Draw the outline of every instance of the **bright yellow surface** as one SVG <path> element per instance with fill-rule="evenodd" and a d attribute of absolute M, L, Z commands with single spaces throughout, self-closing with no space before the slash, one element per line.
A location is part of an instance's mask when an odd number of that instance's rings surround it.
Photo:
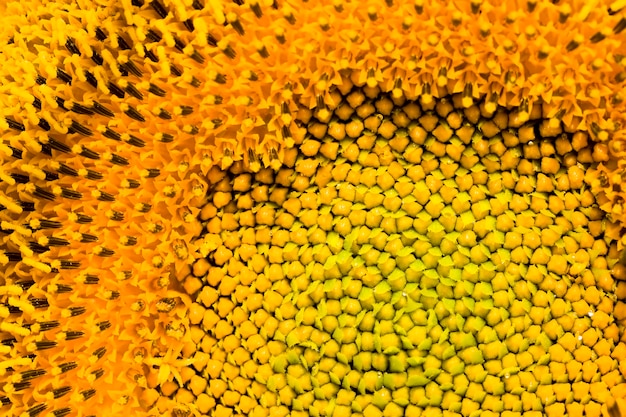
<path fill-rule="evenodd" d="M 527 2 L 328 1 L 113 0 L 29 1 L 0 4 L 0 110 L 0 319 L 0 412 L 12 415 L 175 415 L 284 414 L 290 400 L 293 416 L 314 412 L 293 401 L 294 373 L 305 381 L 317 362 L 320 387 L 311 386 L 316 409 L 366 416 L 428 413 L 461 403 L 460 414 L 515 412 L 519 404 L 550 415 L 598 415 L 623 397 L 624 344 L 621 340 L 626 312 L 623 264 L 614 264 L 622 251 L 625 51 L 623 2 Z M 424 344 L 425 363 L 409 363 L 410 345 L 402 346 L 413 373 L 357 370 L 354 360 L 333 374 L 323 370 L 352 357 L 371 356 L 372 369 L 404 365 L 397 343 L 402 341 L 402 296 L 383 298 L 413 283 L 421 289 L 404 300 L 431 321 L 418 337 L 442 343 Z M 358 275 L 361 267 L 325 264 L 338 248 L 382 273 L 360 275 L 340 290 L 327 274 Z M 494 329 L 487 344 L 459 349 L 472 338 L 453 335 L 452 302 L 469 329 Z M 302 352 L 307 366 L 296 364 L 285 347 L 306 336 L 311 327 L 321 334 L 311 343 L 330 345 L 320 354 Z M 431 284 L 444 278 L 466 281 L 476 273 L 486 280 L 463 296 Z M 538 382 L 536 391 L 510 393 L 500 371 L 517 368 L 522 387 Z M 287 303 L 323 279 L 324 290 L 310 289 L 318 300 L 311 310 Z M 440 380 L 411 391 L 425 366 L 444 369 Z M 376 310 L 369 330 L 354 332 L 350 317 Z M 379 228 L 366 225 L 387 213 L 406 218 Z M 411 254 L 424 265 L 424 278 L 407 274 Z M 307 245 L 327 245 L 315 254 L 322 269 L 306 261 Z M 336 234 L 363 233 L 349 244 L 326 233 L 336 228 Z M 521 329 L 514 336 L 497 327 L 508 319 Z M 361 290 L 372 287 L 371 308 L 362 305 Z M 467 382 L 445 376 L 462 367 Z M 290 231 L 269 237 L 262 225 Z M 358 163 L 360 176 L 346 171 L 347 161 Z M 467 384 L 466 401 L 450 395 Z M 355 397 L 337 387 L 357 383 Z M 296 244 L 300 265 L 286 257 Z M 382 389 L 359 392 L 359 383 Z M 295 328 L 287 317 L 304 316 Z M 512 348 L 534 343 L 511 357 Z M 404 240 L 388 238 L 412 230 Z M 497 282 L 494 271 L 509 275 Z M 229 181 L 215 189 L 228 171 Z M 410 318 L 416 327 L 424 317 Z"/>

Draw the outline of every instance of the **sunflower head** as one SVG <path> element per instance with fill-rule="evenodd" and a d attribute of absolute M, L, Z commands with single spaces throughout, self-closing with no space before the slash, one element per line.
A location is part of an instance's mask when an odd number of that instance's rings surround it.
<path fill-rule="evenodd" d="M 0 411 L 16 416 L 135 415 L 416 415 L 475 414 L 618 415 L 624 408 L 624 327 L 623 192 L 625 50 L 623 2 L 469 2 L 217 0 L 28 1 L 1 4 L 0 144 Z"/>

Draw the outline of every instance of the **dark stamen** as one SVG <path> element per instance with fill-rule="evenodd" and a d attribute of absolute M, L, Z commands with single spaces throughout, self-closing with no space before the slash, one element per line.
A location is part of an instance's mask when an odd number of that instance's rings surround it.
<path fill-rule="evenodd" d="M 22 159 L 22 150 L 21 150 L 9 145 L 6 146 L 11 150 L 12 153 L 11 156 L 17 159 Z"/>
<path fill-rule="evenodd" d="M 113 210 L 111 214 L 110 219 L 116 221 L 120 221 L 124 219 L 124 213 L 114 210 Z"/>
<path fill-rule="evenodd" d="M 19 131 L 25 131 L 25 127 L 23 124 L 12 119 L 11 118 L 5 117 L 5 121 L 8 123 L 9 127 L 10 128 Z"/>
<path fill-rule="evenodd" d="M 57 68 L 57 78 L 66 83 L 71 85 L 72 81 L 72 77 L 63 70 L 59 68 Z"/>
<path fill-rule="evenodd" d="M 112 94 L 113 94 L 119 98 L 123 98 L 125 97 L 125 93 L 124 92 L 120 87 L 111 82 L 109 82 L 108 85 L 108 87 Z"/>
<path fill-rule="evenodd" d="M 58 171 L 60 174 L 72 176 L 76 177 L 78 174 L 78 172 L 74 169 L 62 163 L 61 162 Z"/>
<path fill-rule="evenodd" d="M 93 221 L 92 217 L 80 213 L 76 213 L 77 217 L 77 223 L 84 224 L 90 223 Z"/>
<path fill-rule="evenodd" d="M 71 413 L 71 408 L 67 407 L 53 411 L 53 413 L 54 417 L 64 417 Z"/>
<path fill-rule="evenodd" d="M 177 49 L 182 52 L 186 45 L 182 40 L 175 36 L 174 37 L 175 45 L 176 49 Z"/>
<path fill-rule="evenodd" d="M 79 338 L 83 336 L 84 334 L 84 332 L 80 331 L 67 331 L 66 333 L 65 340 L 68 341 L 74 340 Z"/>
<path fill-rule="evenodd" d="M 117 38 L 118 44 L 120 49 L 123 50 L 130 50 L 131 48 L 131 47 L 121 35 L 118 35 Z"/>
<path fill-rule="evenodd" d="M 69 153 L 71 152 L 71 148 L 64 144 L 52 138 L 48 138 L 48 144 L 54 149 L 61 152 L 65 153 Z"/>
<path fill-rule="evenodd" d="M 92 180 L 99 180 L 103 178 L 103 174 L 99 172 L 91 170 L 92 169 L 87 169 L 87 174 L 86 178 Z"/>
<path fill-rule="evenodd" d="M 164 120 L 168 120 L 172 119 L 172 117 L 170 113 L 166 110 L 165 109 L 161 109 L 159 115 L 158 113 L 158 117 L 164 119 Z"/>
<path fill-rule="evenodd" d="M 161 136 L 160 141 L 164 143 L 169 143 L 173 141 L 173 137 L 171 134 L 167 133 L 163 133 Z"/>
<path fill-rule="evenodd" d="M 68 362 L 60 365 L 59 366 L 61 373 L 65 373 L 69 371 L 77 368 L 77 366 L 78 366 L 76 362 Z"/>
<path fill-rule="evenodd" d="M 80 51 L 77 47 L 73 39 L 69 37 L 68 37 L 66 42 L 65 45 L 65 46 L 67 49 L 71 54 L 75 54 L 79 56 L 81 56 L 81 52 Z"/>
<path fill-rule="evenodd" d="M 95 389 L 87 389 L 89 390 L 81 391 L 80 393 L 83 397 L 85 401 L 89 399 L 95 395 L 96 391 Z M 132 1 L 136 1 L 138 0 L 134 0 Z"/>
<path fill-rule="evenodd" d="M 34 369 L 36 370 L 31 370 L 25 371 L 21 373 L 21 380 L 22 382 L 31 380 L 46 374 L 46 371 L 43 369 Z"/>
<path fill-rule="evenodd" d="M 143 74 L 133 61 L 129 59 L 123 66 L 125 67 L 128 72 L 140 78 L 144 75 Z"/>
<path fill-rule="evenodd" d="M 35 186 L 35 191 L 33 194 L 34 196 L 45 199 L 50 201 L 54 201 L 55 197 L 55 195 L 54 194 L 43 189 L 38 186 Z"/>
<path fill-rule="evenodd" d="M 103 59 L 101 55 L 95 51 L 93 51 L 93 55 L 91 57 L 92 61 L 98 65 L 102 65 L 103 63 Z"/>
<path fill-rule="evenodd" d="M 98 237 L 90 234 L 82 233 L 80 242 L 83 243 L 89 243 L 96 242 L 98 239 Z"/>
<path fill-rule="evenodd" d="M 138 211 L 142 213 L 146 213 L 149 212 L 152 206 L 150 204 L 142 203 L 142 205 L 140 209 Z"/>
<path fill-rule="evenodd" d="M 86 308 L 84 307 L 70 307 L 70 313 L 72 317 L 80 315 L 86 312 Z"/>
<path fill-rule="evenodd" d="M 127 87 L 124 90 L 132 96 L 140 100 L 143 100 L 143 95 L 132 83 L 128 83 Z"/>
<path fill-rule="evenodd" d="M 47 321 L 45 322 L 40 322 L 39 325 L 41 331 L 45 331 L 53 329 L 59 326 L 61 324 L 57 321 Z"/>
<path fill-rule="evenodd" d="M 29 202 L 19 200 L 18 203 L 24 212 L 31 212 L 35 211 L 35 209 L 34 202 Z"/>
<path fill-rule="evenodd" d="M 98 82 L 94 75 L 89 71 L 85 70 L 85 74 L 87 81 L 92 87 L 97 88 L 98 86 Z"/>
<path fill-rule="evenodd" d="M 103 359 L 102 358 L 106 352 L 106 348 L 101 347 L 101 348 L 96 349 L 92 354 L 92 356 L 94 356 L 99 359 Z M 111 325 L 108 321 L 104 321 L 100 323 L 98 323 L 98 327 L 100 327 L 100 330 L 105 330 L 112 326 Z"/>
<path fill-rule="evenodd" d="M 28 388 L 30 388 L 31 385 L 30 382 L 18 382 L 20 383 L 15 383 L 14 386 L 15 391 L 22 391 Z"/>
<path fill-rule="evenodd" d="M 104 41 L 107 37 L 107 35 L 103 31 L 102 29 L 98 27 L 95 31 L 96 38 L 100 41 Z"/>
<path fill-rule="evenodd" d="M 111 161 L 113 164 L 125 166 L 129 165 L 128 160 L 125 158 L 115 154 L 112 154 Z"/>
<path fill-rule="evenodd" d="M 110 202 L 115 201 L 115 200 L 114 196 L 110 194 L 103 191 L 100 191 L 100 196 L 99 194 L 98 200 L 102 201 L 106 201 Z"/>
<path fill-rule="evenodd" d="M 154 11 L 158 14 L 160 18 L 164 19 L 168 16 L 168 12 L 164 6 L 157 0 L 153 0 L 150 4 Z"/>
<path fill-rule="evenodd" d="M 618 23 L 614 26 L 613 31 L 615 34 L 619 34 L 620 33 L 625 29 L 626 29 L 626 17 L 622 17 Z"/>
<path fill-rule="evenodd" d="M 58 344 L 57 343 L 56 341 L 37 341 L 36 343 L 35 341 L 36 349 L 37 350 L 46 350 L 54 347 Z"/>
<path fill-rule="evenodd" d="M 99 283 L 99 277 L 96 276 L 92 274 L 86 274 L 84 280 L 84 284 L 90 285 L 94 285 Z"/>
<path fill-rule="evenodd" d="M 145 146 L 145 142 L 142 140 L 133 135 L 129 135 L 130 137 L 130 139 L 126 142 L 134 146 L 139 147 L 143 147 Z"/>
<path fill-rule="evenodd" d="M 149 50 L 145 47 L 144 46 L 144 51 L 147 58 L 148 58 L 153 62 L 159 62 L 159 60 L 157 56 L 150 50 Z"/>
<path fill-rule="evenodd" d="M 151 93 L 160 97 L 164 97 L 166 94 L 166 92 L 162 89 L 154 84 L 150 83 L 150 85 L 148 91 Z"/>
<path fill-rule="evenodd" d="M 100 331 L 103 331 L 111 327 L 111 324 L 109 320 L 97 323 L 98 328 L 99 326 Z M 106 351 L 106 349 L 102 347 L 97 350 L 92 354 L 97 357 L 100 358 L 103 356 Z"/>
<path fill-rule="evenodd" d="M 57 293 L 68 293 L 73 291 L 73 288 L 67 285 L 62 284 L 58 284 L 57 287 Z M 71 269 L 69 268 L 65 268 L 63 267 L 64 263 L 68 262 L 69 261 L 62 260 L 61 263 L 61 268 L 64 269 Z"/>
<path fill-rule="evenodd" d="M 50 250 L 50 248 L 46 246 L 43 246 L 36 242 L 29 242 L 29 248 L 35 253 L 39 254 L 44 253 Z"/>
<path fill-rule="evenodd" d="M 100 158 L 99 154 L 96 152 L 89 149 L 85 147 L 82 147 L 82 152 L 81 150 L 80 155 L 90 159 L 96 160 Z"/>
<path fill-rule="evenodd" d="M 141 184 L 137 181 L 133 179 L 129 179 L 127 180 L 128 184 L 128 188 L 133 189 L 138 188 L 140 185 Z"/>
<path fill-rule="evenodd" d="M 155 42 L 156 43 L 161 41 L 162 37 L 161 35 L 156 32 L 152 29 L 149 29 L 146 34 L 146 38 L 151 42 Z"/>
<path fill-rule="evenodd" d="M 74 120 L 72 120 L 72 122 L 69 128 L 69 132 L 67 133 L 78 133 L 84 136 L 93 136 L 93 132 L 88 128 L 82 125 Z"/>
<path fill-rule="evenodd" d="M 170 69 L 171 73 L 175 75 L 176 76 L 180 76 L 182 75 L 182 71 L 179 68 L 172 64 L 170 64 Z"/>
<path fill-rule="evenodd" d="M 186 27 L 188 31 L 193 32 L 195 28 L 191 19 L 188 19 L 183 22 L 183 23 L 185 27 Z"/>
<path fill-rule="evenodd" d="M 32 298 L 28 300 L 32 306 L 36 308 L 45 308 L 49 307 L 48 299 L 44 298 Z"/>
<path fill-rule="evenodd" d="M 65 246 L 69 245 L 69 241 L 65 239 L 57 237 L 49 237 L 48 240 L 48 244 L 51 246 Z"/>
<path fill-rule="evenodd" d="M 88 115 L 93 115 L 94 111 L 78 103 L 73 103 L 71 110 L 72 111 L 79 114 Z"/>
<path fill-rule="evenodd" d="M 41 221 L 40 219 L 40 227 L 43 229 L 54 229 L 61 228 L 62 224 L 60 222 L 51 220 L 42 219 Z"/>
<path fill-rule="evenodd" d="M 106 131 L 102 133 L 102 135 L 110 139 L 116 140 L 119 141 L 121 140 L 121 135 L 107 127 L 105 130 Z"/>
<path fill-rule="evenodd" d="M 94 102 L 93 106 L 92 107 L 93 111 L 97 113 L 111 118 L 115 116 L 113 112 L 104 106 L 97 102 Z"/>
<path fill-rule="evenodd" d="M 30 417 L 34 417 L 38 415 L 42 412 L 48 407 L 47 405 L 42 403 L 43 404 L 39 404 L 29 409 L 27 412 L 29 416 Z"/>
<path fill-rule="evenodd" d="M 38 126 L 42 128 L 42 129 L 46 131 L 50 131 L 51 130 L 51 126 L 49 124 L 45 119 L 41 118 L 39 121 Z"/>
<path fill-rule="evenodd" d="M 63 397 L 65 395 L 71 391 L 71 388 L 67 386 L 60 388 L 53 391 L 54 397 L 56 399 Z"/>
<path fill-rule="evenodd" d="M 21 174 L 17 174 L 13 173 L 9 175 L 17 182 L 17 183 L 22 184 L 28 183 L 30 181 L 29 176 Z"/>

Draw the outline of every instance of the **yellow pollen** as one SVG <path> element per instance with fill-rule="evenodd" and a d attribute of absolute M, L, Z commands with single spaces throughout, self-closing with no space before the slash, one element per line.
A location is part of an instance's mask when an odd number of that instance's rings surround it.
<path fill-rule="evenodd" d="M 558 1 L 551 0 L 442 2 L 423 1 L 137 0 L 9 0 L 0 5 L 0 109 L 0 414 L 23 417 L 79 415 L 196 416 L 507 416 L 626 416 L 626 259 L 624 255 L 626 126 L 624 48 L 626 1 Z"/>

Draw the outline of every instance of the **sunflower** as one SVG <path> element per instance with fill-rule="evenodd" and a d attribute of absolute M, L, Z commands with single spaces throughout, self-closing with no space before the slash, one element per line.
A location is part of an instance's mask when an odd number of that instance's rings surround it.
<path fill-rule="evenodd" d="M 618 416 L 626 413 L 626 259 L 623 254 L 626 51 L 626 2 L 529 0 L 525 1 L 183 0 L 24 0 L 0 4 L 0 78 L 0 414 L 11 416 L 365 416 Z"/>

